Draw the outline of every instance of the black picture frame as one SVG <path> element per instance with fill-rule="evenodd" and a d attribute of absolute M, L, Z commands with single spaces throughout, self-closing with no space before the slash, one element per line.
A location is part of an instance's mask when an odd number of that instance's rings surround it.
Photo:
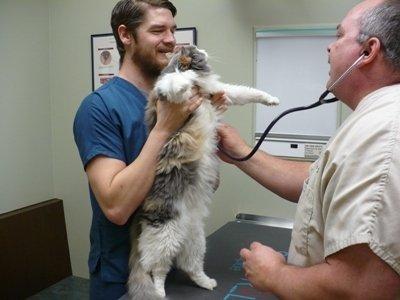
<path fill-rule="evenodd" d="M 118 74 L 119 68 L 119 55 L 115 39 L 112 33 L 105 33 L 103 34 L 95 34 L 91 35 L 91 58 L 92 80 L 92 90 L 94 91 L 110 79 Z"/>
<path fill-rule="evenodd" d="M 175 32 L 175 34 L 177 45 L 197 45 L 197 31 L 196 27 L 185 27 L 181 28 L 177 28 Z"/>

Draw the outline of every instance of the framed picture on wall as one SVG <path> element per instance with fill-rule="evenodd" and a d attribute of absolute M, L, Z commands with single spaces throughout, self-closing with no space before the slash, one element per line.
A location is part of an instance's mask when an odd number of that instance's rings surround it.
<path fill-rule="evenodd" d="M 92 90 L 96 90 L 113 77 L 119 74 L 119 62 L 120 56 L 117 47 L 115 39 L 112 33 L 106 33 L 104 34 L 97 34 L 91 35 L 91 46 L 92 80 Z M 197 45 L 197 31 L 195 27 L 188 27 L 184 28 L 176 28 L 175 35 L 177 45 Z"/>
<path fill-rule="evenodd" d="M 95 90 L 101 86 L 113 77 L 117 75 L 119 70 L 119 60 L 120 58 L 115 39 L 112 33 L 108 33 L 106 34 L 99 34 L 91 35 L 91 46 L 92 68 L 92 90 Z"/>
<path fill-rule="evenodd" d="M 177 46 L 178 45 L 197 45 L 197 31 L 195 27 L 187 27 L 185 28 L 177 28 L 175 32 L 175 37 Z"/>

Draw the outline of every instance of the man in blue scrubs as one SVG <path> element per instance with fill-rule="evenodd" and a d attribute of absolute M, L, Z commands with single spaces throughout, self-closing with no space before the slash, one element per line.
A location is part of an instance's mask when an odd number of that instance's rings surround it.
<path fill-rule="evenodd" d="M 153 184 L 158 154 L 170 135 L 180 128 L 189 115 L 201 104 L 202 99 L 195 94 L 189 103 L 181 105 L 158 102 L 157 122 L 153 130 L 148 133 L 144 121 L 144 113 L 147 96 L 160 72 L 168 64 L 167 53 L 172 52 L 175 46 L 174 32 L 176 28 L 174 17 L 177 9 L 167 0 L 122 0 L 117 3 L 112 12 L 111 24 L 121 58 L 119 75 L 85 98 L 78 109 L 73 126 L 75 140 L 89 181 L 90 199 L 93 213 L 90 234 L 89 268 L 91 281 L 90 286 L 90 299 L 117 299 L 126 293 L 126 283 L 128 275 L 128 260 L 130 249 L 130 240 L 129 229 L 132 215 L 140 205 Z"/>

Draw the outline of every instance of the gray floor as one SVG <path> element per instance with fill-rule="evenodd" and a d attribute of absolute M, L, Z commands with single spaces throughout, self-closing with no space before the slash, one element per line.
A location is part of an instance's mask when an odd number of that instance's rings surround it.
<path fill-rule="evenodd" d="M 30 300 L 51 300 L 55 299 L 76 300 L 89 299 L 89 281 L 90 280 L 74 276 L 70 276 L 48 288 L 33 296 L 28 298 Z"/>

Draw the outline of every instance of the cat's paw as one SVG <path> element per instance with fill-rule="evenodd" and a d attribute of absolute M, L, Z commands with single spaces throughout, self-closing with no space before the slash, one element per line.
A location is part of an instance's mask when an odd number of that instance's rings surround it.
<path fill-rule="evenodd" d="M 261 92 L 259 99 L 260 99 L 260 103 L 266 105 L 271 106 L 275 106 L 279 104 L 279 100 L 278 98 L 271 95 L 265 92 Z"/>
<path fill-rule="evenodd" d="M 195 281 L 197 285 L 201 287 L 209 290 L 213 290 L 217 285 L 217 281 L 214 279 L 207 277 L 209 276 L 204 275 L 199 278 L 197 278 L 193 281 Z"/>
<path fill-rule="evenodd" d="M 207 289 L 209 290 L 213 290 L 217 285 L 217 281 L 215 279 L 209 278 L 204 282 L 204 286 L 203 284 L 202 287 Z"/>

